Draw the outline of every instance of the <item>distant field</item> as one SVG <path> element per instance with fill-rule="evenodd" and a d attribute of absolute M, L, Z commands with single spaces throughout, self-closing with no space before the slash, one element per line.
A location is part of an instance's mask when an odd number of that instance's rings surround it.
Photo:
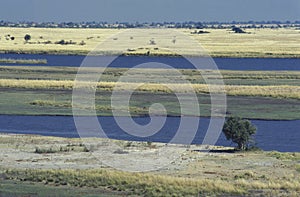
<path fill-rule="evenodd" d="M 236 152 L 227 147 L 211 147 L 207 145 L 194 145 L 188 146 L 178 145 L 170 146 L 175 151 L 182 151 L 179 157 L 167 166 L 155 172 L 131 173 L 114 170 L 100 162 L 101 158 L 92 157 L 92 153 L 102 148 L 107 148 L 111 141 L 103 143 L 98 139 L 88 138 L 96 145 L 88 148 L 81 139 L 49 137 L 26 135 L 3 134 L 0 130 L 0 196 L 83 196 L 189 196 L 300 196 L 300 153 L 263 152 L 263 151 Z M 0 28 L 0 53 L 86 54 L 93 50 L 99 43 L 109 39 L 109 43 L 98 49 L 97 53 L 107 55 L 114 54 L 125 48 L 124 55 L 176 55 L 167 48 L 162 48 L 150 42 L 148 36 L 161 35 L 163 44 L 176 47 L 180 54 L 194 55 L 195 51 L 189 48 L 189 43 L 172 42 L 172 29 L 157 29 L 149 35 L 149 29 L 140 29 L 141 37 L 127 35 L 124 45 L 114 44 L 125 38 L 114 34 L 127 31 L 123 29 L 57 29 L 35 28 Z M 0 66 L 0 114 L 15 115 L 72 115 L 72 91 L 78 68 L 65 67 L 19 66 Z M 227 113 L 251 119 L 284 120 L 300 119 L 300 71 L 221 71 L 227 97 Z M 176 97 L 171 90 L 157 83 L 157 79 L 164 79 L 169 86 L 175 87 L 183 96 L 184 100 L 189 101 L 191 95 L 185 94 L 187 85 L 179 82 L 185 79 L 192 84 L 199 101 L 201 116 L 211 116 L 211 100 L 205 80 L 205 76 L 212 80 L 221 78 L 215 71 L 210 71 L 180 70 L 184 77 L 174 75 L 167 70 L 153 69 L 138 70 L 130 75 L 131 82 L 124 83 L 119 92 L 126 91 L 147 78 L 148 83 L 138 88 L 131 98 L 129 110 L 132 116 L 142 116 L 149 115 L 149 107 L 154 103 L 161 103 L 166 109 L 169 116 L 194 115 L 194 108 L 182 114 Z M 242 57 L 300 58 L 300 31 L 292 28 L 280 29 L 248 29 L 246 34 L 236 34 L 228 29 L 204 29 L 210 33 L 192 35 L 193 29 L 176 29 L 186 35 L 196 39 L 213 57 Z M 117 81 L 128 69 L 122 68 L 108 68 L 103 74 L 96 88 L 94 109 L 99 116 L 112 116 L 111 95 Z M 118 141 L 114 140 L 121 148 L 112 155 L 120 158 L 140 152 L 159 154 L 159 148 L 167 145 L 158 143 Z M 19 62 L 43 64 L 44 60 L 20 60 L 0 59 L 0 64 Z M 87 69 L 80 76 L 88 80 L 97 74 L 94 69 Z M 126 49 L 128 40 L 135 43 L 137 47 Z M 31 34 L 31 40 L 24 41 L 25 34 Z M 160 115 L 160 110 L 152 112 L 156 115 Z M 146 162 L 155 163 L 150 157 Z M 127 112 L 126 107 L 119 109 Z M 207 154 L 208 148 L 213 150 Z M 128 165 L 124 160 L 123 165 Z M 83 98 L 87 99 L 84 93 Z"/>
<path fill-rule="evenodd" d="M 239 34 L 233 33 L 227 29 L 223 30 L 207 30 L 211 32 L 210 34 L 193 34 L 193 37 L 200 42 L 202 46 L 210 52 L 211 56 L 216 57 L 295 57 L 300 58 L 300 31 L 295 29 L 288 29 L 284 28 L 282 29 L 249 29 L 245 30 L 250 34 Z M 189 33 L 189 30 L 185 30 L 184 33 Z"/>
<path fill-rule="evenodd" d="M 117 33 L 127 31 L 123 29 L 71 29 L 31 28 L 7 28 L 2 27 L 0 30 L 0 52 L 5 53 L 13 52 L 14 53 L 40 53 L 63 54 L 87 54 L 99 44 L 109 38 L 112 44 L 99 49 L 98 52 L 102 54 L 112 54 L 121 49 L 125 49 L 124 54 L 132 54 L 145 55 L 149 50 L 151 55 L 175 55 L 167 49 L 163 49 L 158 45 L 151 45 L 148 38 L 151 33 L 149 29 L 139 30 L 141 37 L 130 37 L 131 41 L 138 47 L 132 48 L 126 48 L 126 40 L 125 45 L 112 47 L 113 43 L 125 37 L 118 37 Z M 238 34 L 234 33 L 228 29 L 204 29 L 210 33 L 204 34 L 190 34 L 195 30 L 183 29 L 176 30 L 196 39 L 212 57 L 293 57 L 300 58 L 300 31 L 292 28 L 283 28 L 281 29 L 248 29 L 246 34 Z M 176 47 L 181 54 L 189 55 L 193 55 L 193 51 L 188 50 L 189 46 L 183 43 L 179 44 L 167 45 L 171 47 Z M 156 29 L 158 35 L 171 37 L 163 41 L 164 45 L 172 39 L 172 29 Z M 31 34 L 31 39 L 26 43 L 23 37 L 27 34 Z M 14 37 L 13 41 L 10 37 Z M 144 39 L 142 35 L 146 36 Z"/>
<path fill-rule="evenodd" d="M 121 31 L 116 29 L 100 29 L 102 30 L 94 29 L 67 29 L 33 28 L 8 28 L 4 27 L 0 29 L 0 34 L 1 38 L 0 43 L 0 52 L 33 53 L 40 53 L 63 54 L 86 54 L 94 48 L 98 44 L 110 36 Z M 76 42 L 76 44 L 64 45 L 54 43 L 62 40 Z M 31 39 L 25 44 L 24 36 L 27 34 L 31 35 Z M 12 40 L 10 39 L 6 40 L 5 35 L 13 36 L 16 39 Z M 85 45 L 78 45 L 84 40 Z"/>

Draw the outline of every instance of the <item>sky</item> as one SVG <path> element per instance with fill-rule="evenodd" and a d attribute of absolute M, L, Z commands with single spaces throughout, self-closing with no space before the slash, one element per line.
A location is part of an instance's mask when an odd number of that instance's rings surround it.
<path fill-rule="evenodd" d="M 203 21 L 218 21 L 222 22 L 241 21 L 269 21 L 274 20 L 285 21 L 289 20 L 291 21 L 300 20 L 300 0 L 2 0 L 0 7 L 0 20 L 16 22 L 21 21 L 50 22 L 73 22 L 92 21 L 123 22 L 166 22 Z"/>

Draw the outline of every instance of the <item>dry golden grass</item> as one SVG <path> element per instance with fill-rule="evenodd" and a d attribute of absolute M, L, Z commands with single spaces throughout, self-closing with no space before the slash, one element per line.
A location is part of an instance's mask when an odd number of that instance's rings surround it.
<path fill-rule="evenodd" d="M 64 185 L 86 187 L 110 187 L 117 190 L 131 192 L 131 194 L 143 194 L 147 196 L 175 196 L 194 196 L 200 194 L 224 194 L 230 195 L 237 194 L 249 194 L 249 192 L 262 191 L 266 195 L 280 195 L 282 191 L 288 191 L 286 194 L 294 196 L 300 191 L 300 185 L 299 181 L 275 180 L 264 181 L 260 180 L 252 180 L 251 176 L 253 173 L 249 172 L 244 174 L 247 177 L 230 181 L 218 179 L 211 180 L 200 178 L 184 178 L 162 175 L 156 175 L 141 173 L 130 173 L 111 170 L 28 170 L 6 170 L 5 175 L 12 179 L 23 180 L 37 182 L 43 182 L 49 184 Z M 245 178 L 250 176 L 250 180 Z"/>
<path fill-rule="evenodd" d="M 89 52 L 100 43 L 108 37 L 121 31 L 116 29 L 71 29 L 49 28 L 15 28 L 1 27 L 0 30 L 1 39 L 0 42 L 1 44 L 0 51 L 5 52 L 5 51 L 12 52 L 41 53 L 39 52 L 52 53 L 58 53 L 85 54 Z M 71 40 L 77 43 L 76 45 L 65 45 L 53 44 L 56 42 L 61 40 L 69 41 Z M 34 44 L 25 43 L 24 36 L 27 34 L 31 35 L 31 39 L 29 42 Z M 9 34 L 15 37 L 15 40 L 5 40 L 3 36 Z M 46 41 L 51 41 L 51 44 L 38 44 L 38 42 L 44 42 Z M 79 45 L 80 41 L 84 41 L 87 45 Z"/>
<path fill-rule="evenodd" d="M 4 63 L 17 64 L 47 64 L 47 60 L 45 59 L 20 59 L 2 58 L 4 59 L 0 59 L 0 63 Z"/>
<path fill-rule="evenodd" d="M 212 32 L 208 34 L 193 34 L 193 37 L 200 42 L 203 47 L 209 51 L 212 56 L 216 56 L 245 57 L 300 57 L 300 36 L 299 31 L 292 28 L 287 29 L 283 28 L 281 29 L 247 29 L 246 31 L 251 34 L 237 34 L 232 32 L 227 29 L 208 29 L 207 31 Z M 183 30 L 187 34 L 191 32 L 190 30 Z"/>
<path fill-rule="evenodd" d="M 24 171 L 20 170 L 7 170 L 5 174 L 13 179 L 16 177 L 22 179 L 35 182 L 46 182 L 50 184 L 53 182 L 60 184 L 67 184 L 71 186 L 90 187 L 99 187 L 108 186 L 121 191 L 130 191 L 134 194 L 143 194 L 147 196 L 171 196 L 175 194 L 179 196 L 193 196 L 198 193 L 215 194 L 237 193 L 241 194 L 245 191 L 223 181 L 218 180 L 214 181 L 213 180 L 177 178 L 169 176 L 157 176 L 149 174 L 137 173 L 131 173 L 109 170 L 83 170 L 79 171 L 75 170 L 28 170 Z"/>
<path fill-rule="evenodd" d="M 195 51 L 191 49 L 188 43 L 180 42 L 173 44 L 169 41 L 173 38 L 174 29 L 157 29 L 153 30 L 145 29 L 132 29 L 133 33 L 138 32 L 133 39 L 129 40 L 130 34 L 121 36 L 116 34 L 127 30 L 109 29 L 69 29 L 33 28 L 13 28 L 1 27 L 0 32 L 2 38 L 0 41 L 0 51 L 5 52 L 47 53 L 80 54 L 86 54 L 94 49 L 98 45 L 111 36 L 115 35 L 110 41 L 111 45 L 103 46 L 100 50 L 102 54 L 111 54 L 121 50 L 125 53 L 134 54 L 145 54 L 150 50 L 152 55 L 175 55 L 169 50 L 174 47 L 180 54 L 189 55 L 193 55 Z M 209 31 L 209 34 L 190 34 L 195 30 L 183 29 L 177 29 L 176 31 L 182 32 L 186 35 L 195 38 L 211 56 L 216 57 L 300 57 L 300 37 L 299 30 L 292 28 L 284 28 L 280 29 L 250 29 L 246 31 L 250 34 L 236 34 L 228 29 L 207 29 L 204 31 Z M 149 45 L 149 38 L 154 35 L 160 37 L 160 44 L 154 45 Z M 78 43 L 75 45 L 59 45 L 54 43 L 63 39 L 66 41 L 72 41 Z M 33 44 L 24 43 L 24 34 L 30 34 L 33 38 L 29 41 Z M 9 34 L 15 37 L 15 40 L 7 40 L 2 36 Z M 38 44 L 46 41 L 51 41 L 51 44 Z M 134 44 L 134 48 L 129 47 L 132 40 Z M 112 44 L 120 41 L 124 44 Z M 78 45 L 84 40 L 85 45 Z"/>
<path fill-rule="evenodd" d="M 99 82 L 97 85 L 97 89 L 100 90 L 110 91 L 115 90 L 122 91 L 126 91 L 137 88 L 136 91 L 157 92 L 172 93 L 172 90 L 176 90 L 176 92 L 183 93 L 188 93 L 191 91 L 187 91 L 191 88 L 197 93 L 205 93 L 214 92 L 218 93 L 223 91 L 222 87 L 214 85 L 209 86 L 206 84 L 177 84 L 173 83 L 167 84 L 159 84 L 149 83 L 145 84 L 139 83 L 127 83 L 105 82 Z M 300 99 L 300 87 L 298 86 L 285 85 L 277 86 L 257 86 L 235 85 L 225 85 L 226 94 L 236 96 L 259 96 L 266 97 L 283 98 L 287 98 Z M 0 87 L 5 88 L 14 88 L 37 89 L 73 89 L 74 85 L 74 81 L 68 80 L 64 81 L 48 80 L 27 80 L 5 79 L 0 79 Z M 88 82 L 80 82 L 75 86 L 78 88 L 84 87 L 88 88 L 93 89 L 95 84 Z M 211 91 L 208 90 L 210 86 Z"/>
<path fill-rule="evenodd" d="M 19 88 L 38 89 L 49 89 L 53 88 L 54 89 L 72 89 L 74 81 L 64 81 L 46 80 L 24 80 L 6 79 L 0 79 L 0 85 L 2 87 L 15 88 Z"/>

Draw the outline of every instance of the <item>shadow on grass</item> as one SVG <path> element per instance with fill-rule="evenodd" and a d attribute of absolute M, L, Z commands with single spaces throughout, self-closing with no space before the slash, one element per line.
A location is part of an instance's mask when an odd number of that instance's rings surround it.
<path fill-rule="evenodd" d="M 221 150 L 192 150 L 195 152 L 202 152 L 217 153 L 235 153 L 240 151 L 233 149 L 223 149 Z"/>

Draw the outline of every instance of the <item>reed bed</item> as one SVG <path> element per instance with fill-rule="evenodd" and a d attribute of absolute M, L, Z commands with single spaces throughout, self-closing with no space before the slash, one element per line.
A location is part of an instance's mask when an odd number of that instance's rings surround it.
<path fill-rule="evenodd" d="M 76 82 L 76 88 L 93 89 L 97 88 L 97 90 L 112 91 L 128 91 L 132 90 L 146 92 L 150 92 L 157 93 L 155 92 L 172 93 L 176 92 L 179 93 L 191 93 L 190 89 L 192 89 L 197 93 L 226 93 L 227 95 L 238 96 L 257 96 L 266 97 L 281 98 L 300 99 L 300 87 L 298 86 L 285 85 L 273 86 L 257 86 L 235 85 L 225 85 L 225 92 L 222 88 L 222 86 L 215 85 L 199 84 L 174 84 L 176 83 L 168 84 L 161 84 L 149 83 L 145 84 L 141 83 L 128 83 L 106 82 L 99 82 L 96 84 L 89 82 Z M 55 89 L 72 90 L 74 86 L 74 81 L 68 80 L 64 81 L 48 80 L 27 80 L 5 79 L 0 79 L 0 87 L 5 88 L 13 88 L 36 89 Z"/>
<path fill-rule="evenodd" d="M 1 58 L 0 61 L 0 63 L 18 64 L 47 64 L 47 60 L 45 59 L 19 59 L 5 58 Z"/>
<path fill-rule="evenodd" d="M 220 75 L 218 71 L 206 70 L 201 71 L 184 69 L 179 70 L 182 75 L 175 74 L 165 69 L 136 69 L 128 75 L 132 81 L 130 82 L 145 82 L 146 79 L 149 82 L 155 82 L 158 80 L 168 83 L 174 83 L 174 81 L 187 80 L 194 84 L 204 84 L 205 82 L 204 78 L 208 78 L 211 82 L 216 79 L 223 80 L 226 85 L 258 85 L 256 86 L 265 85 L 271 86 L 284 85 L 300 86 L 300 71 L 228 71 L 222 70 Z M 35 66 L 30 67 L 18 66 L 0 66 L 0 79 L 16 79 L 56 80 L 60 81 L 65 80 L 74 80 L 77 73 L 77 68 L 71 67 L 57 67 Z M 96 77 L 98 71 L 104 72 L 101 77 L 102 81 L 111 82 L 117 82 L 120 78 L 129 69 L 123 68 L 109 68 L 101 71 L 102 68 L 84 68 L 83 72 L 78 75 L 82 78 L 88 79 L 92 77 Z"/>

